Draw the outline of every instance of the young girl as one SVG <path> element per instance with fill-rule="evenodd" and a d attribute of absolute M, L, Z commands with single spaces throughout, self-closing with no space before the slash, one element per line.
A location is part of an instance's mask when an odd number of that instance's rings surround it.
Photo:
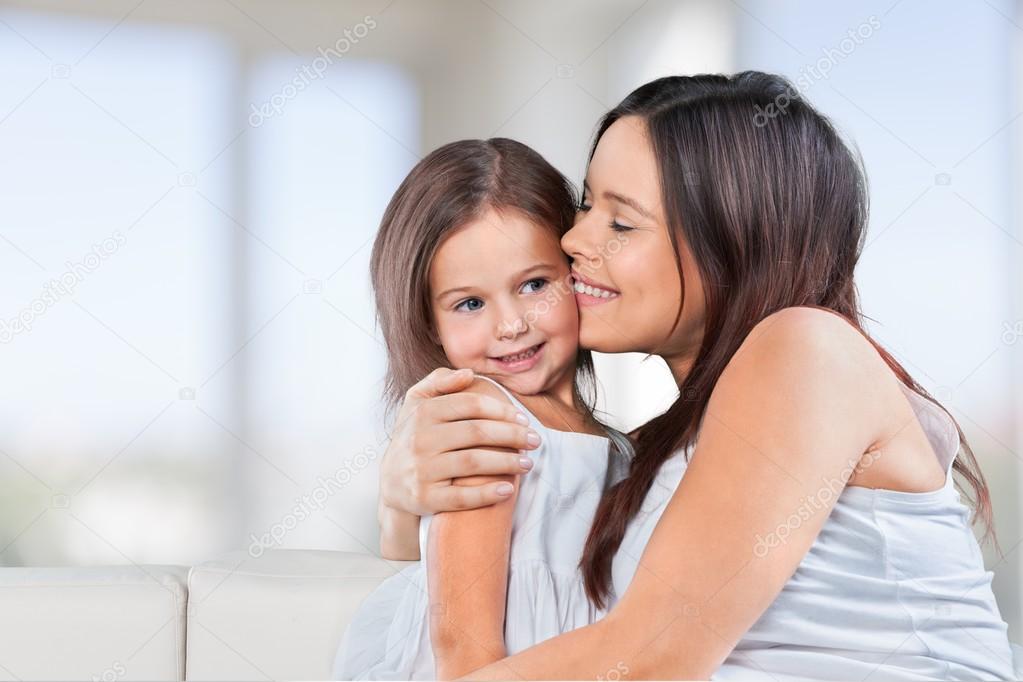
<path fill-rule="evenodd" d="M 596 421 L 580 386 L 593 384 L 590 352 L 578 349 L 578 314 L 568 262 L 559 239 L 573 224 L 576 206 L 570 183 L 535 151 L 509 139 L 458 141 L 436 150 L 418 164 L 400 186 L 386 210 L 372 253 L 371 268 L 378 313 L 390 357 L 385 396 L 392 408 L 428 369 L 439 365 L 471 369 L 478 375 L 471 390 L 510 402 L 541 438 L 529 477 L 506 476 L 515 489 L 506 502 L 480 509 L 423 517 L 419 535 L 421 562 L 384 581 L 362 604 L 344 636 L 334 664 L 335 679 L 450 679 L 561 633 L 594 622 L 602 613 L 587 598 L 578 565 L 600 496 L 622 471 L 629 450 L 627 438 Z M 463 478 L 460 485 L 480 482 Z"/>

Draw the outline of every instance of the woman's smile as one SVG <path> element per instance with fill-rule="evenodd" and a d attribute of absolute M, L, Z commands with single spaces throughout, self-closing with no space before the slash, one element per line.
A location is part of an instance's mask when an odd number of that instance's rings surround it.
<path fill-rule="evenodd" d="M 578 305 L 583 306 L 590 306 L 599 305 L 619 298 L 622 293 L 608 286 L 585 277 L 573 270 L 572 273 L 573 287 Z"/>

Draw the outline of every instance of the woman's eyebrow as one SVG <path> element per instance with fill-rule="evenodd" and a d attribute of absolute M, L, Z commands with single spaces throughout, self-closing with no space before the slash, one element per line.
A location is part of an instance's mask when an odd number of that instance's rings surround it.
<path fill-rule="evenodd" d="M 613 191 L 604 191 L 601 196 L 606 199 L 612 200 L 630 207 L 649 220 L 657 220 L 652 212 L 643 207 L 638 201 L 627 196 Z M 591 192 L 589 185 L 585 181 L 583 182 L 584 192 Z"/>

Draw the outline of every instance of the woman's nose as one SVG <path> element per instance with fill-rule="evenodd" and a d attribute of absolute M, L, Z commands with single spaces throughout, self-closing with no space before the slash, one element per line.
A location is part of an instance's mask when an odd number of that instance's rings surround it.
<path fill-rule="evenodd" d="M 589 226 L 586 214 L 580 214 L 573 227 L 564 234 L 561 239 L 562 250 L 576 263 L 583 267 L 591 267 L 598 252 L 593 246 L 589 237 Z"/>

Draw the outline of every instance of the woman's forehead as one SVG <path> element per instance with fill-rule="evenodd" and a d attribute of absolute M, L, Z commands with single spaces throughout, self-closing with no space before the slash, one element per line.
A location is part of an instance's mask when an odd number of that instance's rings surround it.
<path fill-rule="evenodd" d="M 607 129 L 601 137 L 588 167 L 585 182 L 586 188 L 595 195 L 609 198 L 620 197 L 630 198 L 651 213 L 659 215 L 661 204 L 659 174 L 655 156 L 643 121 L 637 117 L 629 116 L 618 120 Z"/>

